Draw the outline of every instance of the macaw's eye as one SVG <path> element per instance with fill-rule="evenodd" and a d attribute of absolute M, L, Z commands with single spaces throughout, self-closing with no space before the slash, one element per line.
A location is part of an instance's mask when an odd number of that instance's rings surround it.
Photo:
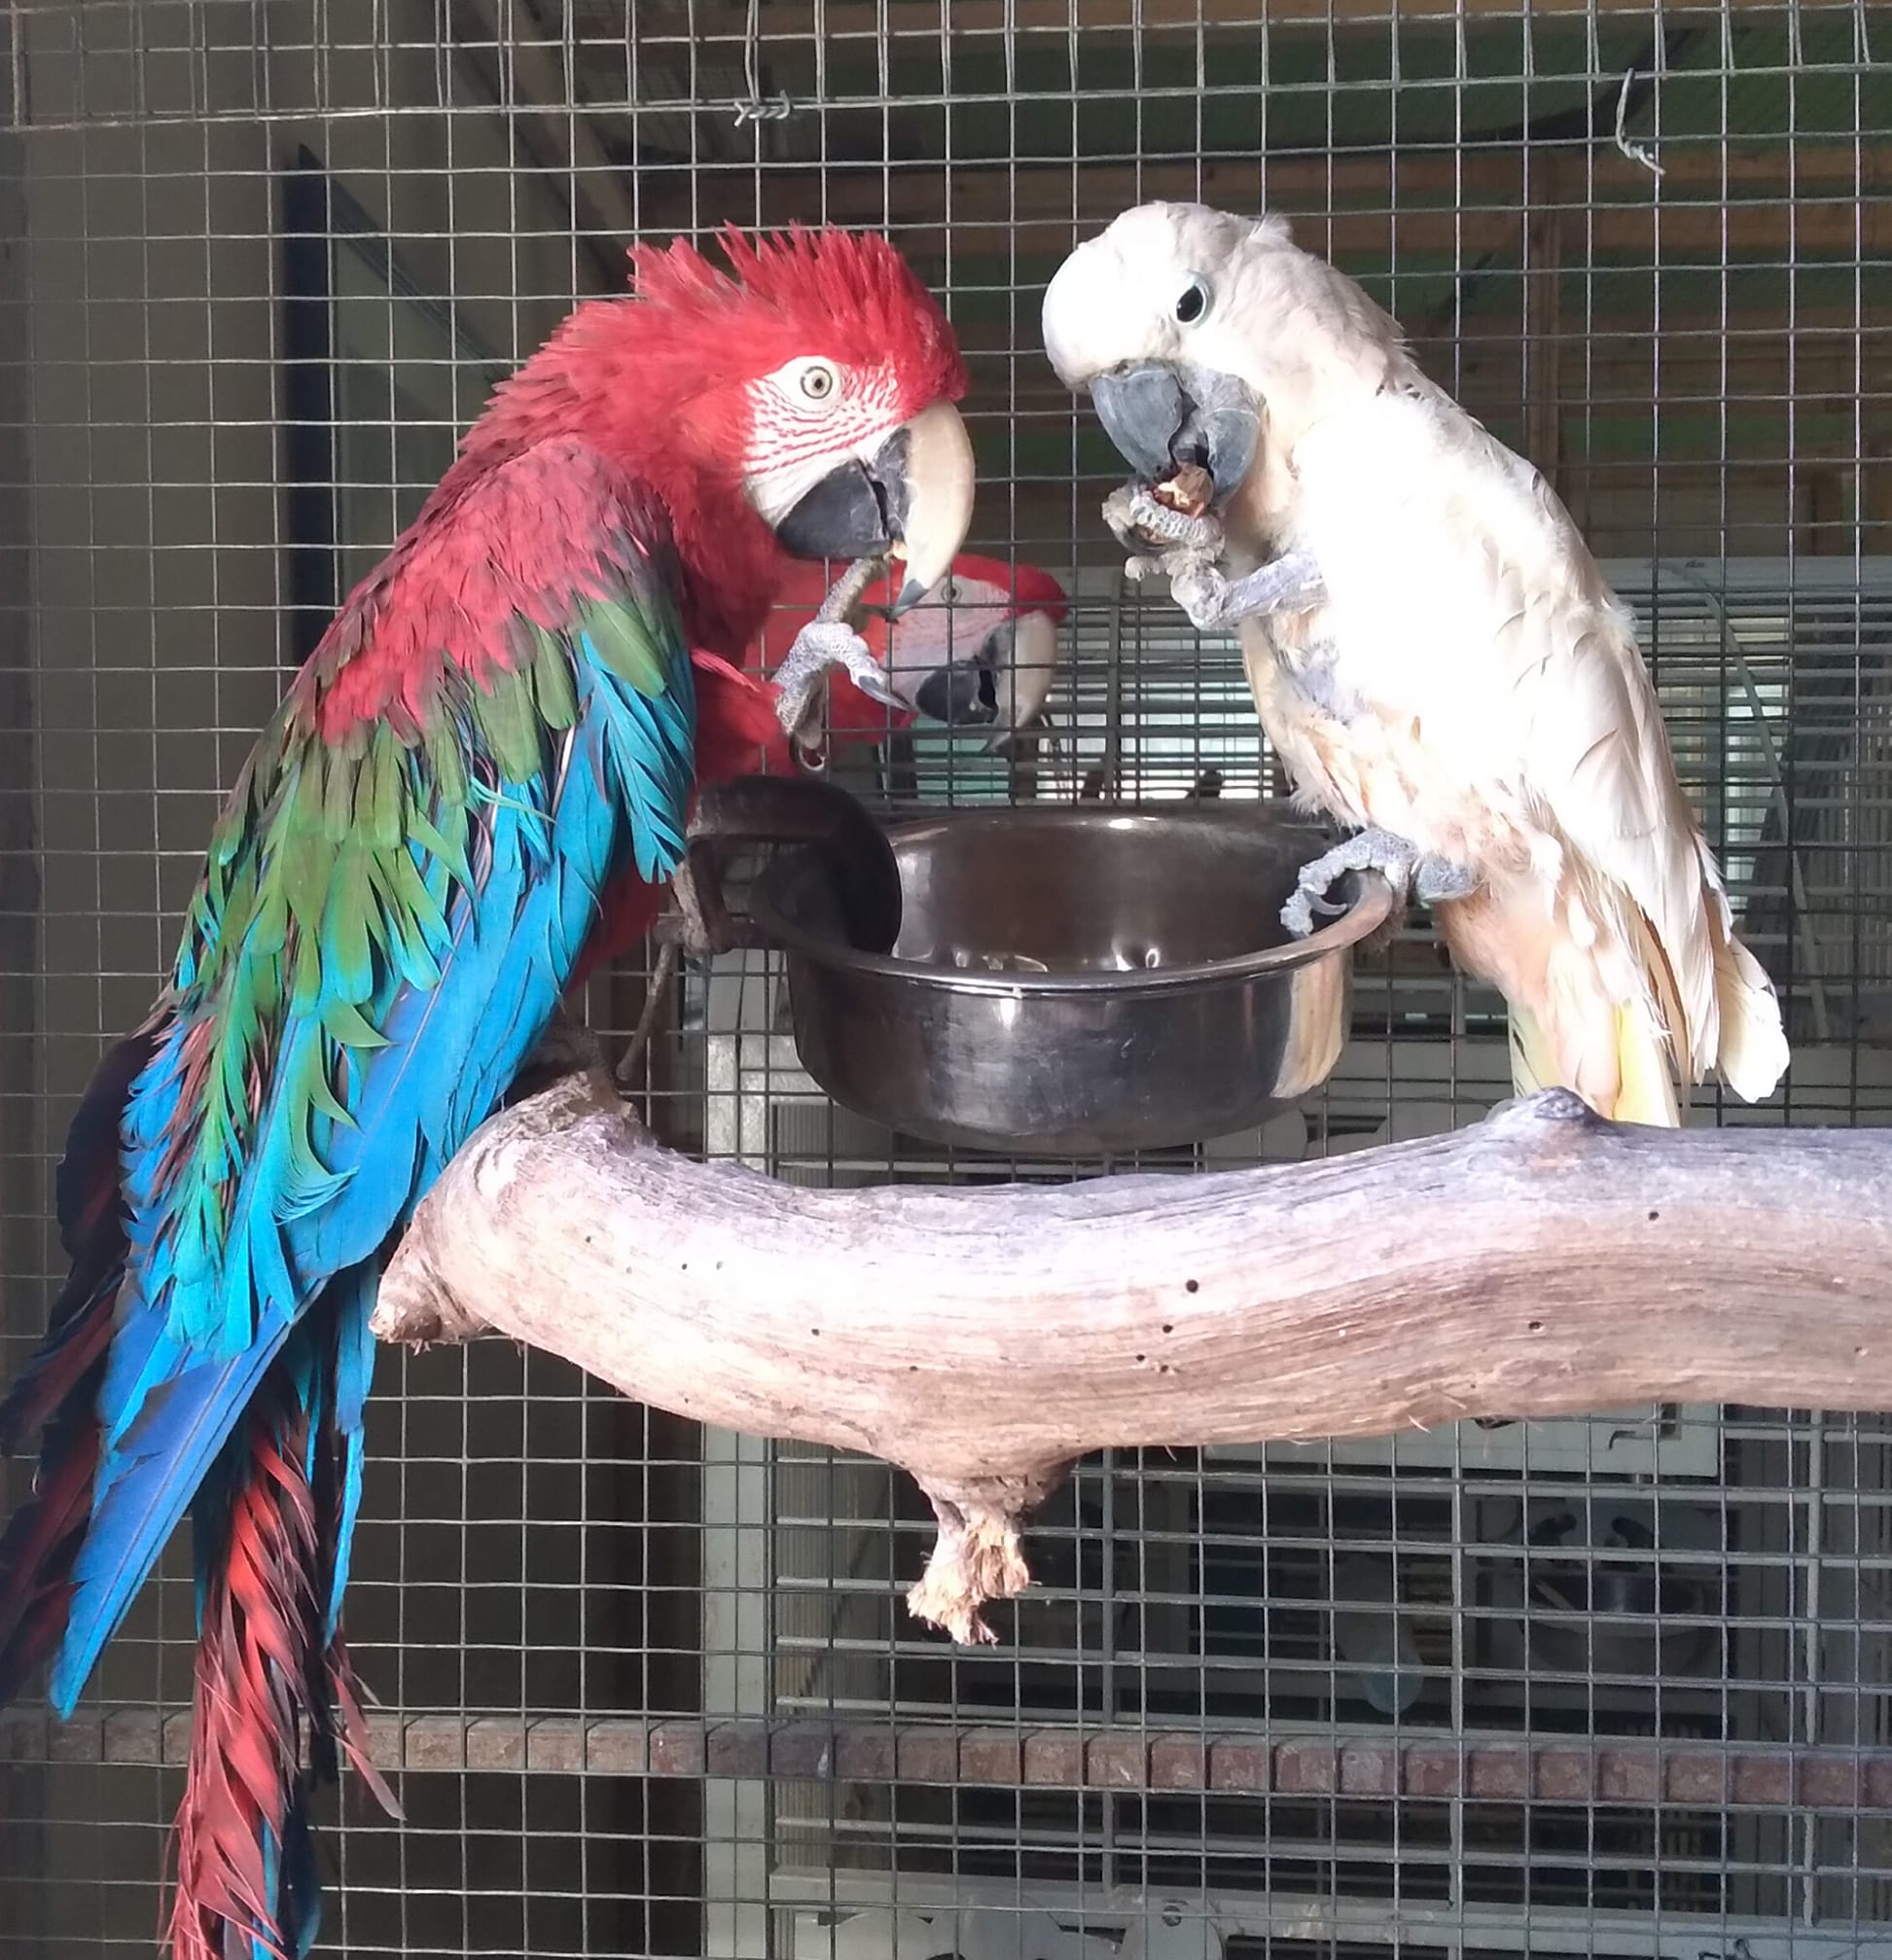
<path fill-rule="evenodd" d="M 823 357 L 805 356 L 791 360 L 768 376 L 769 382 L 789 408 L 803 413 L 812 410 L 829 411 L 843 400 L 842 372 L 834 362 Z"/>
<path fill-rule="evenodd" d="M 956 582 L 949 579 L 939 588 L 939 595 L 942 601 L 948 606 L 957 604 L 961 597 L 960 588 Z"/>
<path fill-rule="evenodd" d="M 1209 309 L 1211 295 L 1207 283 L 1198 277 L 1191 279 L 1175 303 L 1173 310 L 1176 320 L 1183 325 L 1192 325 L 1199 321 Z"/>

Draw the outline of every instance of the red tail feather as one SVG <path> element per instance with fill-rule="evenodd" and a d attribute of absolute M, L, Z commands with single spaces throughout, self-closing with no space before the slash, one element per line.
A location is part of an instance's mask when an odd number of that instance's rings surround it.
<path fill-rule="evenodd" d="M 372 1762 L 368 1729 L 360 1706 L 359 1682 L 344 1644 L 338 1635 L 327 1653 L 329 1687 L 339 1720 L 336 1735 L 352 1767 L 361 1776 L 385 1813 L 397 1821 L 405 1821 L 405 1812 L 394 1792 Z"/>
<path fill-rule="evenodd" d="M 178 1815 L 178 1874 L 169 1931 L 173 1960 L 225 1960 L 231 1929 L 271 1954 L 286 1955 L 269 1847 L 280 1847 L 300 1778 L 303 1722 L 325 1724 L 327 1711 L 309 1705 L 323 1627 L 314 1586 L 317 1536 L 313 1496 L 303 1473 L 307 1417 L 280 1387 L 260 1393 L 248 1418 L 248 1459 L 237 1467 L 228 1520 L 227 1549 L 205 1590 L 197 1653 L 194 1726 L 185 1795 Z"/>

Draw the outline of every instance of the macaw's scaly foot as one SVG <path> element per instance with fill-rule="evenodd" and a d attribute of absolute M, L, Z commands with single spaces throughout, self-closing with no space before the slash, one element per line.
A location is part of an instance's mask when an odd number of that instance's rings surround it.
<path fill-rule="evenodd" d="M 714 842 L 703 838 L 693 838 L 684 860 L 672 875 L 671 890 L 677 906 L 677 916 L 665 936 L 694 960 L 703 961 L 737 948 L 744 941 L 740 924 L 729 910 L 723 895 L 721 873 Z"/>
<path fill-rule="evenodd" d="M 812 713 L 816 694 L 831 669 L 843 670 L 867 697 L 897 711 L 908 705 L 893 689 L 886 674 L 859 634 L 843 623 L 818 620 L 802 628 L 772 678 L 777 694 L 776 711 L 779 722 L 791 739 L 798 736 Z"/>
<path fill-rule="evenodd" d="M 1426 854 L 1391 833 L 1371 827 L 1354 835 L 1304 867 L 1299 874 L 1296 893 L 1281 909 L 1281 920 L 1293 937 L 1303 938 L 1314 930 L 1314 912 L 1338 916 L 1345 908 L 1325 898 L 1330 887 L 1348 872 L 1377 871 L 1388 879 L 1401 899 L 1410 892 L 1426 904 L 1467 897 L 1478 887 L 1475 873 L 1443 858 Z"/>
<path fill-rule="evenodd" d="M 1172 572 L 1171 594 L 1198 632 L 1222 631 L 1243 620 L 1306 609 L 1324 598 L 1326 588 L 1313 554 L 1296 551 L 1284 554 L 1240 579 L 1232 581 L 1213 565 L 1193 561 Z"/>

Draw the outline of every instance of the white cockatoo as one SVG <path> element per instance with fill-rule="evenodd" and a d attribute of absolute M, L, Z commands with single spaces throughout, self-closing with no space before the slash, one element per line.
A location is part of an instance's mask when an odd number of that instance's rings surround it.
<path fill-rule="evenodd" d="M 1697 1083 L 1716 1067 L 1738 1095 L 1755 1101 L 1774 1088 L 1789 1056 L 1769 979 L 1735 936 L 1719 872 L 1681 789 L 1634 630 L 1563 507 L 1538 472 L 1492 438 L 1414 365 L 1396 325 L 1347 276 L 1292 243 L 1285 222 L 1160 202 L 1128 210 L 1063 262 L 1044 302 L 1044 343 L 1063 381 L 1089 390 L 1102 422 L 1143 484 L 1113 497 L 1120 536 L 1164 543 L 1173 591 L 1199 629 L 1236 623 L 1262 724 L 1292 773 L 1302 800 L 1361 832 L 1308 869 L 1283 918 L 1304 933 L 1312 906 L 1344 869 L 1377 866 L 1429 904 L 1458 963 L 1507 996 L 1517 1091 L 1562 1084 L 1616 1120 L 1676 1124 L 1674 1073 Z"/>

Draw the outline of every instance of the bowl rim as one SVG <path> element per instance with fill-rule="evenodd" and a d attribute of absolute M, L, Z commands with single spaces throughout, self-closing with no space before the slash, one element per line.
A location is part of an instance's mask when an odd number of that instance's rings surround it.
<path fill-rule="evenodd" d="M 748 897 L 749 913 L 771 946 L 831 969 L 970 995 L 997 996 L 1091 994 L 1126 998 L 1214 987 L 1260 977 L 1284 975 L 1353 947 L 1385 923 L 1395 904 L 1392 886 L 1378 872 L 1360 873 L 1358 897 L 1341 916 L 1302 940 L 1221 960 L 1142 971 L 1060 973 L 1005 973 L 933 966 L 855 949 L 815 934 L 786 918 L 774 893 L 804 848 L 778 851 L 757 875 Z M 1054 828 L 1075 822 L 1127 822 L 1146 828 L 1227 827 L 1304 831 L 1313 838 L 1322 836 L 1321 827 L 1271 812 L 1265 802 L 1211 810 L 1204 806 L 1171 810 L 1146 804 L 974 805 L 925 813 L 889 825 L 885 833 L 890 847 L 925 832 L 972 822 Z"/>

